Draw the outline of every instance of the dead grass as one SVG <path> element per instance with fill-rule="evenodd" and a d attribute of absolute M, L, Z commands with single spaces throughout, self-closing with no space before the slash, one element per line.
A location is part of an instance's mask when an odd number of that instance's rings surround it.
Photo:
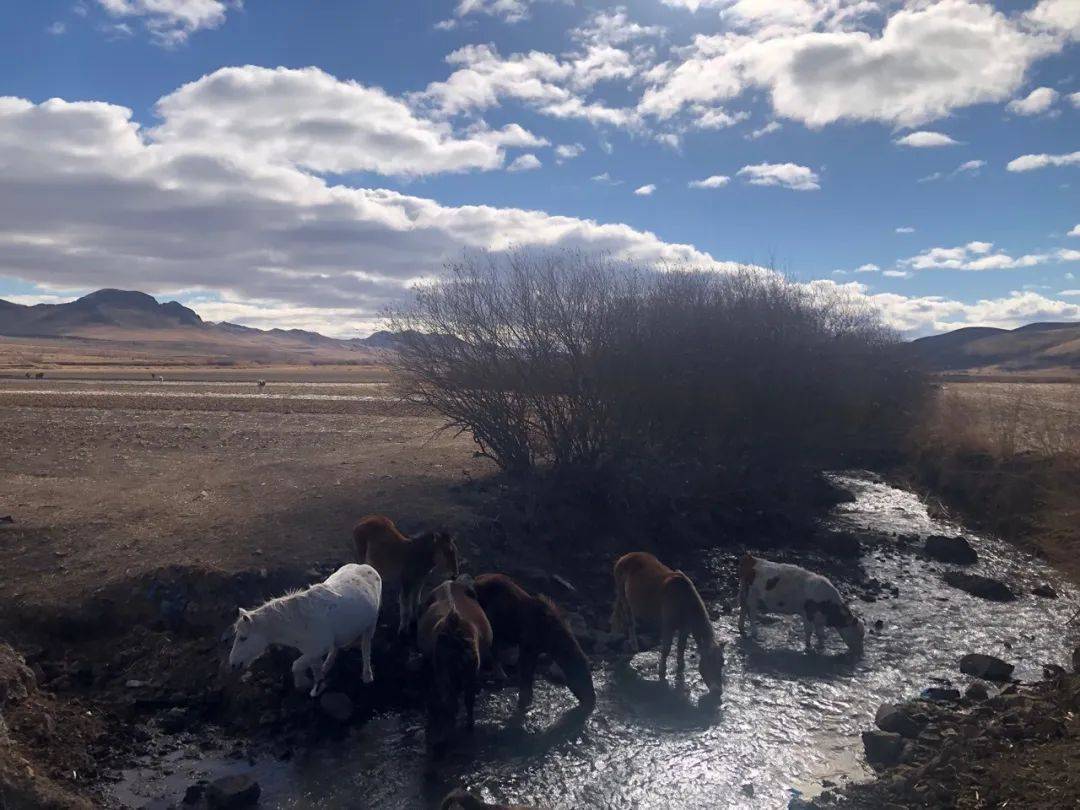
<path fill-rule="evenodd" d="M 964 514 L 964 518 L 1016 541 L 1029 543 L 1080 582 L 1080 384 L 988 383 L 953 383 L 944 387 L 929 408 L 928 416 L 913 440 L 913 471 L 918 482 Z"/>

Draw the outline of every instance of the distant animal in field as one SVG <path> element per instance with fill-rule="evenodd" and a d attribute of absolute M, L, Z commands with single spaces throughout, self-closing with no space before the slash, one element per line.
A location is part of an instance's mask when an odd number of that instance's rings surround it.
<path fill-rule="evenodd" d="M 443 746 L 450 738 L 456 725 L 459 701 L 464 700 L 467 728 L 471 731 L 474 725 L 474 705 L 479 686 L 479 674 L 482 662 L 491 662 L 492 630 L 484 610 L 463 584 L 448 580 L 433 591 L 418 622 L 417 633 L 418 645 L 428 664 L 430 675 L 428 695 L 428 742 L 434 749 Z"/>
<path fill-rule="evenodd" d="M 363 683 L 371 683 L 374 678 L 371 666 L 371 647 L 381 600 L 382 583 L 378 572 L 369 565 L 350 563 L 339 568 L 323 582 L 269 601 L 254 610 L 239 609 L 239 615 L 234 625 L 235 636 L 229 659 L 232 669 L 246 668 L 273 644 L 297 648 L 302 654 L 292 665 L 294 684 L 299 691 L 309 688 L 311 697 L 319 696 L 340 650 L 360 640 L 363 660 Z"/>
<path fill-rule="evenodd" d="M 833 584 L 826 578 L 796 565 L 773 562 L 745 554 L 739 562 L 739 633 L 746 636 L 748 622 L 752 633 L 754 620 L 758 614 L 771 613 L 798 615 L 803 618 L 806 650 L 810 652 L 813 635 L 817 637 L 818 647 L 823 646 L 826 627 L 835 629 L 851 651 L 858 652 L 864 648 L 865 625 L 847 606 Z"/>
<path fill-rule="evenodd" d="M 25 378 L 27 379 L 31 379 L 32 376 L 30 371 L 25 373 Z"/>
<path fill-rule="evenodd" d="M 265 388 L 266 384 L 266 380 L 261 379 L 257 381 L 257 387 L 261 388 Z"/>
<path fill-rule="evenodd" d="M 719 692 L 722 688 L 725 641 L 717 641 L 706 608 L 692 581 L 683 572 L 674 570 L 660 562 L 654 555 L 644 552 L 634 552 L 622 556 L 613 567 L 616 593 L 611 622 L 612 632 L 628 634 L 632 649 L 636 653 L 640 648 L 637 632 L 640 623 L 661 631 L 659 679 L 666 679 L 667 662 L 673 641 L 677 637 L 677 673 L 683 673 L 685 666 L 685 652 L 689 635 L 693 636 L 697 645 L 700 676 L 710 691 Z"/>
<path fill-rule="evenodd" d="M 510 805 L 498 803 L 487 803 L 477 798 L 462 788 L 457 788 L 445 796 L 439 806 L 439 810 L 536 810 L 524 805 Z"/>
<path fill-rule="evenodd" d="M 542 653 L 550 654 L 565 676 L 568 687 L 581 704 L 590 708 L 595 705 L 596 697 L 588 659 L 557 606 L 545 596 L 532 596 L 506 574 L 488 573 L 476 577 L 474 585 L 478 601 L 483 608 L 491 625 L 496 659 L 500 649 L 519 646 L 518 666 L 521 680 L 518 709 L 523 711 L 531 704 L 537 660 Z"/>
<path fill-rule="evenodd" d="M 33 375 L 35 379 L 42 379 L 46 376 L 44 372 L 37 372 Z"/>
<path fill-rule="evenodd" d="M 423 533 L 410 538 L 401 533 L 390 518 L 380 515 L 369 515 L 362 518 L 353 529 L 353 539 L 358 560 L 374 567 L 382 576 L 384 585 L 398 586 L 399 616 L 399 633 L 406 633 L 418 615 L 421 589 L 430 572 L 435 568 L 447 578 L 455 578 L 459 572 L 457 547 L 450 534 L 440 531 Z"/>
<path fill-rule="evenodd" d="M 161 375 L 156 375 L 154 379 L 158 382 L 164 382 L 164 377 Z"/>

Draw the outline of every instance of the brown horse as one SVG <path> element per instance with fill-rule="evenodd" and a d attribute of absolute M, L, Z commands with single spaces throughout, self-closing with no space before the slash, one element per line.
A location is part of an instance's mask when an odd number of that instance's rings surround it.
<path fill-rule="evenodd" d="M 468 730 L 474 727 L 474 707 L 478 686 L 481 661 L 491 661 L 492 630 L 484 610 L 464 585 L 448 580 L 433 591 L 419 620 L 417 630 L 418 645 L 430 666 L 431 679 L 428 704 L 428 739 L 433 748 L 447 743 L 455 725 L 460 697 L 464 697 Z"/>
<path fill-rule="evenodd" d="M 722 687 L 723 652 L 726 642 L 716 640 L 706 608 L 691 580 L 683 572 L 670 569 L 650 553 L 634 552 L 622 556 L 614 566 L 616 595 L 611 622 L 613 633 L 628 633 L 634 653 L 640 649 L 637 634 L 638 621 L 661 631 L 661 651 L 659 665 L 659 678 L 664 681 L 673 638 L 678 635 L 677 672 L 684 672 L 687 637 L 693 634 L 698 648 L 700 674 L 709 690 L 719 692 Z"/>
<path fill-rule="evenodd" d="M 396 585 L 399 589 L 399 633 L 407 632 L 418 613 L 421 589 L 429 573 L 438 567 L 447 578 L 457 577 L 458 571 L 457 546 L 447 532 L 427 532 L 410 538 L 401 533 L 389 518 L 381 515 L 369 515 L 362 518 L 353 529 L 353 540 L 359 562 L 372 565 L 382 578 L 384 587 Z"/>
<path fill-rule="evenodd" d="M 535 810 L 525 805 L 512 805 L 487 803 L 475 797 L 464 789 L 458 788 L 446 795 L 439 806 L 439 810 Z"/>
<path fill-rule="evenodd" d="M 531 704 L 537 659 L 541 653 L 549 653 L 565 675 L 567 686 L 582 705 L 591 708 L 595 705 L 596 697 L 591 675 L 589 661 L 556 605 L 545 596 L 532 596 L 507 575 L 491 573 L 478 576 L 475 580 L 477 599 L 487 615 L 493 630 L 495 648 L 500 649 L 517 645 L 519 649 L 519 668 L 521 679 L 518 707 L 522 712 Z"/>

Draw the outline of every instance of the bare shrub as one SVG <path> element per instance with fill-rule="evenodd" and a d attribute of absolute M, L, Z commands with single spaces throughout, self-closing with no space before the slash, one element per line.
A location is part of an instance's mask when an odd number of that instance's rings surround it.
<path fill-rule="evenodd" d="M 448 425 L 472 433 L 482 452 L 516 477 L 547 470 L 583 489 L 667 499 L 752 485 L 755 478 L 780 487 L 790 471 L 853 463 L 895 449 L 917 409 L 922 389 L 921 376 L 904 361 L 896 339 L 872 310 L 833 290 L 798 284 L 755 268 L 726 273 L 643 268 L 584 253 L 520 253 L 472 256 L 449 266 L 444 277 L 417 290 L 415 303 L 391 315 L 391 327 L 405 335 L 395 365 L 402 393 L 425 402 L 445 417 Z"/>

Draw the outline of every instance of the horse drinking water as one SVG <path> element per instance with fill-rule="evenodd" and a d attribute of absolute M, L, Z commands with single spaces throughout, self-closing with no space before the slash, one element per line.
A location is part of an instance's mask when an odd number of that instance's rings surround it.
<path fill-rule="evenodd" d="M 678 635 L 677 672 L 683 672 L 688 635 L 694 635 L 698 650 L 700 676 L 711 692 L 721 691 L 725 641 L 716 641 L 707 610 L 691 580 L 684 573 L 670 569 L 651 554 L 644 552 L 632 552 L 621 557 L 614 566 L 616 596 L 611 621 L 613 633 L 628 633 L 634 653 L 639 650 L 637 631 L 639 621 L 661 631 L 661 651 L 659 665 L 659 678 L 665 680 L 667 663 L 674 637 Z"/>
<path fill-rule="evenodd" d="M 339 650 L 360 640 L 363 659 L 363 682 L 370 683 L 374 680 L 371 665 L 371 645 L 380 606 L 382 583 L 380 575 L 371 565 L 350 563 L 341 567 L 323 582 L 269 601 L 254 610 L 239 609 L 239 616 L 234 625 L 235 637 L 228 662 L 233 669 L 246 668 L 273 644 L 297 648 L 302 654 L 291 666 L 296 689 L 304 690 L 311 684 L 310 696 L 318 696 L 325 686 L 325 680 L 335 661 Z"/>

